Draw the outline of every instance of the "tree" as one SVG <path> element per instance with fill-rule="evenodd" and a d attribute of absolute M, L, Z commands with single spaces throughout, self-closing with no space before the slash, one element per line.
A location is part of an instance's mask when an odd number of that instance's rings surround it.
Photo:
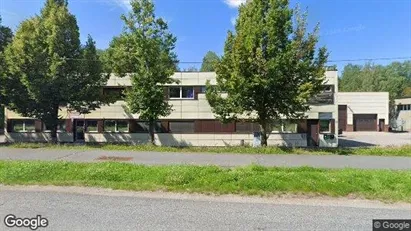
<path fill-rule="evenodd" d="M 208 82 L 206 96 L 217 118 L 224 122 L 245 118 L 259 123 L 261 132 L 261 145 L 266 146 L 268 138 L 273 126 L 283 119 L 297 119 L 304 118 L 304 114 L 309 109 L 308 100 L 321 91 L 325 76 L 325 65 L 328 55 L 325 47 L 320 47 L 316 53 L 316 47 L 318 39 L 318 24 L 315 28 L 313 33 L 306 34 L 306 22 L 307 14 L 301 15 L 298 9 L 294 10 L 290 9 L 288 0 L 252 0 L 239 7 L 239 17 L 236 23 L 235 33 L 229 32 L 225 44 L 224 54 L 220 63 L 216 66 L 217 80 L 217 86 L 212 86 Z M 293 29 L 293 15 L 296 15 L 296 24 Z"/>
<path fill-rule="evenodd" d="M 26 117 L 40 119 L 51 132 L 51 142 L 57 142 L 57 130 L 60 107 L 65 107 L 70 111 L 75 111 L 85 114 L 105 103 L 105 98 L 100 95 L 101 87 L 106 84 L 107 76 L 101 75 L 101 64 L 96 53 L 95 43 L 89 35 L 86 45 L 81 47 L 79 36 L 79 30 L 75 17 L 68 10 L 67 0 L 48 0 L 39 15 L 23 21 L 18 28 L 14 39 L 5 51 L 6 61 L 8 68 L 8 75 L 5 79 L 6 87 L 5 93 L 9 101 L 6 107 Z"/>
<path fill-rule="evenodd" d="M 176 69 L 177 60 L 176 55 L 173 51 L 176 43 L 176 38 L 168 31 L 168 27 L 165 21 L 161 18 L 156 18 L 154 11 L 154 5 L 152 1 L 148 0 L 132 0 L 130 3 L 132 8 L 128 16 L 122 16 L 125 26 L 121 35 L 113 39 L 107 52 L 109 57 L 110 65 L 114 73 L 120 76 L 124 76 L 130 72 L 132 85 L 126 92 L 126 99 L 127 107 L 130 112 L 139 114 L 139 118 L 143 120 L 148 121 L 150 138 L 151 143 L 155 145 L 154 132 L 154 126 L 159 117 L 165 117 L 171 113 L 172 108 L 164 96 L 164 89 L 161 85 L 176 82 L 171 77 Z"/>
<path fill-rule="evenodd" d="M 220 59 L 216 53 L 212 51 L 208 51 L 204 57 L 203 60 L 202 65 L 200 71 L 203 72 L 214 72 L 215 70 L 215 66 L 220 60 Z"/>
<path fill-rule="evenodd" d="M 376 65 L 372 63 L 367 63 L 364 65 L 355 65 L 349 64 L 345 66 L 340 80 L 339 91 L 344 92 L 389 92 L 390 104 L 390 122 L 392 123 L 396 118 L 395 99 L 401 97 L 408 96 L 408 88 L 411 87 L 411 61 L 407 61 L 402 63 L 398 62 L 394 62 L 386 66 L 380 65 Z"/>
<path fill-rule="evenodd" d="M 0 128 L 4 128 L 4 106 L 6 102 L 5 103 L 4 89 L 5 83 L 1 80 L 3 80 L 5 75 L 6 75 L 6 68 L 4 56 L 4 50 L 6 46 L 10 43 L 13 37 L 13 33 L 9 27 L 2 26 L 1 21 L 2 23 L 1 15 L 0 17 Z"/>
<path fill-rule="evenodd" d="M 198 72 L 198 70 L 195 66 L 191 66 L 185 69 L 184 68 L 184 72 Z"/>

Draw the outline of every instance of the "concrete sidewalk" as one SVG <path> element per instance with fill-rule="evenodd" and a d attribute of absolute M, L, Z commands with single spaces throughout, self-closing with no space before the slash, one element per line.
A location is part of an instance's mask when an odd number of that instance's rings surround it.
<path fill-rule="evenodd" d="M 245 166 L 252 164 L 256 164 L 264 166 L 295 167 L 306 166 L 322 168 L 332 168 L 336 169 L 341 168 L 378 169 L 411 170 L 411 157 L 391 157 L 369 156 L 350 156 L 328 155 L 296 155 L 292 154 L 280 155 L 237 154 L 222 154 L 200 153 L 173 153 L 151 152 L 116 151 L 98 150 L 80 150 L 58 149 L 23 149 L 0 147 L 0 160 L 37 160 L 58 161 L 91 162 L 102 162 L 98 158 L 104 156 L 129 158 L 128 163 L 152 165 L 177 165 L 181 164 L 190 165 L 214 165 L 226 167 Z"/>

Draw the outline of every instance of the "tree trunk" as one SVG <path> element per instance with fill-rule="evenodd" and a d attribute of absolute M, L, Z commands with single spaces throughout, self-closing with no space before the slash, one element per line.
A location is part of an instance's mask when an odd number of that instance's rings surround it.
<path fill-rule="evenodd" d="M 260 124 L 261 132 L 261 146 L 265 147 L 267 146 L 267 142 L 268 138 L 267 134 L 268 130 L 267 132 L 267 127 L 266 123 L 262 123 Z"/>
<path fill-rule="evenodd" d="M 58 113 L 59 109 L 58 106 L 53 109 L 53 112 L 50 117 L 46 122 L 49 126 L 51 131 L 51 140 L 48 142 L 54 144 L 58 143 L 57 135 L 58 119 Z"/>
<path fill-rule="evenodd" d="M 149 123 L 149 127 L 150 143 L 153 145 L 155 145 L 154 129 L 154 121 L 150 120 Z"/>

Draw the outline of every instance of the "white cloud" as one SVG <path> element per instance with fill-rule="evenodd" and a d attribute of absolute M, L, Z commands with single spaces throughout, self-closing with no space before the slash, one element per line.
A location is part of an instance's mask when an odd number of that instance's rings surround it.
<path fill-rule="evenodd" d="M 245 3 L 248 0 L 224 0 L 225 3 L 229 6 L 233 8 L 239 7 L 240 5 Z"/>
<path fill-rule="evenodd" d="M 131 10 L 130 0 L 111 0 L 109 1 L 115 4 L 119 7 L 123 9 L 124 11 L 128 11 Z"/>

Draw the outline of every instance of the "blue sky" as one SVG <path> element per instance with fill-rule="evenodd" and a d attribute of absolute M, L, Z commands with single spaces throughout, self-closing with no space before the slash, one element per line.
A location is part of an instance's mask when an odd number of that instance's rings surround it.
<path fill-rule="evenodd" d="M 330 52 L 330 60 L 340 60 L 366 58 L 411 56 L 411 0 L 291 0 L 291 5 L 295 6 L 298 2 L 302 8 L 308 8 L 310 27 L 320 22 L 320 43 L 327 46 Z M 169 23 L 170 30 L 177 36 L 178 40 L 176 51 L 180 61 L 192 62 L 201 61 L 205 53 L 209 50 L 222 54 L 225 39 L 227 31 L 233 29 L 232 21 L 237 15 L 237 6 L 242 0 L 155 0 L 157 15 L 166 19 Z M 120 33 L 123 25 L 120 16 L 128 10 L 127 0 L 69 0 L 69 7 L 71 11 L 77 18 L 82 40 L 89 34 L 95 39 L 99 48 L 107 48 L 112 37 Z M 40 12 L 45 0 L 0 0 L 0 13 L 3 19 L 3 24 L 15 30 L 21 21 Z M 337 62 L 340 71 L 347 62 Z M 374 61 L 384 64 L 391 61 Z M 183 68 L 190 64 L 184 64 Z"/>

